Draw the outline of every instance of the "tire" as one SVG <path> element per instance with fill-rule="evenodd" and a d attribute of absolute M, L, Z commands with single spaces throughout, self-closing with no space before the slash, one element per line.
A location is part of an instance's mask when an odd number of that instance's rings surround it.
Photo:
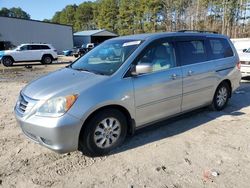
<path fill-rule="evenodd" d="M 12 58 L 7 56 L 8 57 L 3 57 L 2 62 L 4 66 L 8 67 L 12 66 L 14 62 Z"/>
<path fill-rule="evenodd" d="M 51 55 L 44 55 L 42 58 L 41 63 L 44 64 L 51 64 L 53 61 L 53 59 Z"/>
<path fill-rule="evenodd" d="M 211 109 L 215 111 L 220 111 L 224 109 L 227 105 L 228 101 L 230 97 L 230 93 L 231 93 L 229 85 L 225 82 L 222 82 L 217 88 L 215 93 L 214 96 L 213 101 L 211 105 Z"/>
<path fill-rule="evenodd" d="M 123 113 L 115 109 L 109 109 L 98 112 L 89 120 L 81 133 L 79 142 L 80 148 L 79 148 L 85 155 L 92 156 L 100 156 L 108 154 L 111 150 L 117 147 L 123 143 L 125 139 L 127 132 L 127 123 L 126 118 Z"/>

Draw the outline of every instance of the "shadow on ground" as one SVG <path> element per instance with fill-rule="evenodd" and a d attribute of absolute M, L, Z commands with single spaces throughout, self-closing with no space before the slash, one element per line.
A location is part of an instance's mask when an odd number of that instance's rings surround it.
<path fill-rule="evenodd" d="M 202 108 L 174 118 L 154 124 L 150 126 L 140 129 L 136 133 L 133 137 L 128 137 L 124 144 L 120 147 L 113 151 L 111 154 L 119 153 L 128 150 L 136 148 L 165 138 L 180 134 L 187 131 L 197 127 L 203 125 L 208 122 L 225 115 L 234 116 L 240 116 L 246 114 L 240 111 L 241 109 L 250 105 L 250 81 L 244 81 L 239 89 L 235 92 L 233 96 L 229 102 L 227 107 L 223 111 L 215 112 L 208 109 L 210 108 Z"/>

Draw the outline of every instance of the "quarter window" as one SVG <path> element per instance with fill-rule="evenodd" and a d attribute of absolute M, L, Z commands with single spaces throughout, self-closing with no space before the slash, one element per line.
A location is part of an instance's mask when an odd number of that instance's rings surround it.
<path fill-rule="evenodd" d="M 166 70 L 176 66 L 175 64 L 175 60 L 174 49 L 172 43 L 166 42 L 162 42 L 160 43 L 156 43 L 148 48 L 143 54 L 142 56 L 137 63 L 137 64 L 141 64 L 146 63 L 152 64 L 153 69 L 153 73 L 154 72 L 162 70 Z"/>
<path fill-rule="evenodd" d="M 211 60 L 218 59 L 222 58 L 229 57 L 233 56 L 233 52 L 231 47 L 226 39 L 218 38 L 216 39 L 209 39 L 209 41 L 211 48 L 211 53 L 212 53 L 210 58 L 209 59 Z"/>
<path fill-rule="evenodd" d="M 204 42 L 200 40 L 194 40 L 190 41 L 181 41 L 177 42 L 178 52 L 179 50 L 181 63 L 182 65 L 186 65 L 203 62 L 207 60 L 206 53 L 204 45 Z"/>

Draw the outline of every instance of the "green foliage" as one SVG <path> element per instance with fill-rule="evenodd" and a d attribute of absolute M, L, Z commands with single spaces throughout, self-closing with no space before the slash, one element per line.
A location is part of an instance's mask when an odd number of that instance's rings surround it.
<path fill-rule="evenodd" d="M 94 16 L 94 3 L 89 2 L 85 2 L 81 4 L 80 4 L 77 9 L 75 13 L 75 30 L 79 31 L 80 30 L 87 30 L 94 29 L 95 27 L 95 23 L 93 22 Z"/>
<path fill-rule="evenodd" d="M 98 5 L 96 10 L 96 14 L 97 26 L 100 28 L 104 28 L 111 31 L 118 32 L 118 21 L 117 17 L 119 13 L 118 1 L 116 0 L 101 0 L 97 3 Z"/>
<path fill-rule="evenodd" d="M 246 37 L 250 34 L 247 28 L 250 23 L 248 23 L 249 16 L 250 0 L 223 0 L 219 1 L 215 0 L 97 0 L 93 2 L 85 2 L 79 5 L 67 5 L 62 11 L 56 12 L 51 21 L 52 22 L 72 25 L 75 31 L 94 29 L 105 29 L 124 35 L 149 32 L 168 31 L 173 31 L 183 29 L 212 30 L 235 37 L 239 36 Z M 2 14 L 8 14 L 7 10 L 2 10 Z"/>
<path fill-rule="evenodd" d="M 16 18 L 29 19 L 30 19 L 30 15 L 24 11 L 20 8 L 14 8 L 14 7 L 9 9 L 7 8 L 2 8 L 0 11 L 0 16 L 12 17 Z"/>

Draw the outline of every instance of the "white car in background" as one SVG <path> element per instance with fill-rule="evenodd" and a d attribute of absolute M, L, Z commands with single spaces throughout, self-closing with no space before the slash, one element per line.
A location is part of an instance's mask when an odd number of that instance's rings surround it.
<path fill-rule="evenodd" d="M 12 66 L 14 62 L 15 63 L 20 62 L 35 62 L 39 61 L 43 64 L 50 64 L 55 60 L 58 58 L 57 51 L 51 44 L 37 44 L 33 43 L 31 44 L 23 44 L 12 50 L 0 51 L 0 62 L 5 66 Z"/>
<path fill-rule="evenodd" d="M 249 77 L 250 75 L 250 48 L 248 49 L 244 49 L 243 51 L 239 52 L 238 53 L 241 65 L 241 70 L 240 68 L 242 75 L 242 77 Z"/>

